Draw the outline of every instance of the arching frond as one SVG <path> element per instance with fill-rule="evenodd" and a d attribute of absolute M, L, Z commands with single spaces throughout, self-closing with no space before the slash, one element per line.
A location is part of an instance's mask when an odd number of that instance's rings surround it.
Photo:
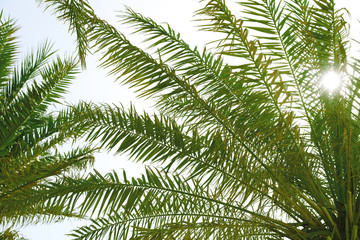
<path fill-rule="evenodd" d="M 78 239 L 237 239 L 357 239 L 359 233 L 359 139 L 358 59 L 348 60 L 347 27 L 342 10 L 336 9 L 334 0 L 283 0 L 249 0 L 240 2 L 241 11 L 239 16 L 229 9 L 224 0 L 208 0 L 196 14 L 202 22 L 202 30 L 215 32 L 219 38 L 215 52 L 191 47 L 169 26 L 164 26 L 128 8 L 121 18 L 135 33 L 144 35 L 145 50 L 135 45 L 113 26 L 97 17 L 89 5 L 81 7 L 82 1 L 63 2 L 55 0 L 46 0 L 47 7 L 53 4 L 56 13 L 78 31 L 79 44 L 90 46 L 101 55 L 101 65 L 121 81 L 135 89 L 140 97 L 152 97 L 156 100 L 159 114 L 138 114 L 133 107 L 126 109 L 122 107 L 81 103 L 68 111 L 78 129 L 85 131 L 89 141 L 99 140 L 102 147 L 128 153 L 138 161 L 161 164 L 160 170 L 148 171 L 141 178 L 129 180 L 114 173 L 105 176 L 95 173 L 85 180 L 67 178 L 63 183 L 45 185 L 44 191 L 49 192 L 48 206 L 60 202 L 72 212 L 81 196 L 86 200 L 78 207 L 81 214 L 88 213 L 98 217 L 92 223 L 73 232 L 72 236 Z M 320 79 L 329 68 L 347 77 L 342 87 L 330 93 L 320 87 Z M 79 28 L 73 19 L 79 19 L 89 30 Z M 346 73 L 352 68 L 354 75 Z"/>
<path fill-rule="evenodd" d="M 48 187 L 49 196 L 71 207 L 80 196 L 85 194 L 81 211 L 91 210 L 94 214 L 115 213 L 109 220 L 101 218 L 93 221 L 94 225 L 81 228 L 73 234 L 81 239 L 89 239 L 93 237 L 101 237 L 108 234 L 115 239 L 120 236 L 126 239 L 129 226 L 133 226 L 133 234 L 141 236 L 144 232 L 151 235 L 159 233 L 165 234 L 175 234 L 181 236 L 187 228 L 185 223 L 187 222 L 189 230 L 194 231 L 191 235 L 207 237 L 222 236 L 230 231 L 234 236 L 238 234 L 251 238 L 250 232 L 245 230 L 255 218 L 259 221 L 257 227 L 253 224 L 254 230 L 264 229 L 263 234 L 268 237 L 274 234 L 266 232 L 265 227 L 277 228 L 287 232 L 288 236 L 304 233 L 295 229 L 292 224 L 285 223 L 280 220 L 269 218 L 267 214 L 263 215 L 243 207 L 244 203 L 236 201 L 230 201 L 216 190 L 207 187 L 203 187 L 201 183 L 195 181 L 189 182 L 182 178 L 148 170 L 142 178 L 127 180 L 125 174 L 122 181 L 115 172 L 104 176 L 98 174 L 92 175 L 86 180 L 65 179 L 61 184 L 53 184 Z M 60 192 L 69 194 L 62 196 L 58 196 Z M 124 214 L 115 214 L 122 209 Z M 159 226 L 159 229 L 153 229 L 152 226 Z M 207 230 L 211 225 L 215 228 Z M 160 229 L 164 225 L 163 233 Z M 183 227 L 178 227 L 184 223 Z"/>

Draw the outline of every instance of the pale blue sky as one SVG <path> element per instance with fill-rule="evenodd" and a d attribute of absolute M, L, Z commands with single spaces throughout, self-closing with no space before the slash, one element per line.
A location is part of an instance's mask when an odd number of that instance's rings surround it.
<path fill-rule="evenodd" d="M 99 15 L 126 32 L 120 25 L 116 16 L 118 11 L 124 10 L 124 5 L 129 6 L 135 10 L 151 17 L 158 22 L 168 22 L 171 26 L 182 34 L 183 38 L 192 44 L 197 45 L 205 42 L 204 36 L 197 33 L 193 27 L 195 23 L 191 22 L 193 11 L 197 9 L 199 5 L 196 0 L 90 0 L 91 4 Z M 54 49 L 58 49 L 60 55 L 65 54 L 72 54 L 74 51 L 74 38 L 69 35 L 67 31 L 67 26 L 57 21 L 55 17 L 49 12 L 43 12 L 43 8 L 39 8 L 35 0 L 0 0 L 0 6 L 4 11 L 5 16 L 10 16 L 17 20 L 17 24 L 22 28 L 19 32 L 21 51 L 24 52 L 31 48 L 35 48 L 41 43 L 48 39 L 54 44 Z M 80 100 L 99 102 L 116 103 L 120 102 L 127 106 L 131 100 L 139 109 L 143 108 L 146 109 L 152 106 L 151 100 L 146 102 L 137 100 L 131 90 L 114 82 L 113 78 L 107 76 L 106 71 L 97 68 L 96 57 L 89 57 L 88 62 L 88 68 L 80 74 L 74 82 L 66 99 L 67 102 L 75 103 Z M 40 226 L 28 227 L 22 231 L 24 235 L 30 239 L 37 240 L 50 240 L 71 239 L 63 235 L 78 225 L 82 222 L 72 221 L 67 222 Z M 141 165 L 137 165 L 131 164 L 126 161 L 126 157 L 113 157 L 104 153 L 97 155 L 97 159 L 96 168 L 104 173 L 112 169 L 124 168 L 131 172 L 130 175 L 135 175 L 142 170 Z M 355 20 L 357 12 L 360 8 L 360 0 L 338 0 L 339 3 L 346 7 L 355 15 L 353 17 Z M 359 32 L 359 27 L 352 29 Z"/>

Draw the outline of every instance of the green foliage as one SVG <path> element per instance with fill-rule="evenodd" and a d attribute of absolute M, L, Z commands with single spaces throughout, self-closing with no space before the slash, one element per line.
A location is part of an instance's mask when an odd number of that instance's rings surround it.
<path fill-rule="evenodd" d="M 86 165 L 93 162 L 93 153 L 95 149 L 89 146 L 73 149 L 68 152 L 64 152 L 57 148 L 67 141 L 74 140 L 83 133 L 81 129 L 72 127 L 70 116 L 70 109 L 65 109 L 60 112 L 49 112 L 49 108 L 56 103 L 60 103 L 62 96 L 76 72 L 76 60 L 70 58 L 66 59 L 57 58 L 51 63 L 47 63 L 53 54 L 47 42 L 35 52 L 31 52 L 18 66 L 14 65 L 17 53 L 17 45 L 15 36 L 16 28 L 13 20 L 4 18 L 0 13 L 0 134 L 0 224 L 3 226 L 60 220 L 66 217 L 78 217 L 79 214 L 60 204 L 49 205 L 46 201 L 50 198 L 44 190 L 47 184 L 59 181 L 63 175 L 71 173 L 72 169 L 84 169 Z M 20 239 L 19 235 L 9 228 L 0 235 L 0 239 Z"/>
<path fill-rule="evenodd" d="M 26 239 L 21 237 L 18 232 L 15 231 L 10 228 L 7 228 L 6 230 L 0 233 L 0 239 L 5 240 L 16 240 L 14 239 L 22 240 L 26 240 Z"/>
<path fill-rule="evenodd" d="M 79 207 L 80 213 L 93 215 L 92 224 L 77 229 L 70 235 L 77 239 L 318 239 L 359 239 L 360 212 L 359 123 L 359 59 L 349 57 L 348 26 L 343 16 L 344 11 L 337 9 L 333 0 L 294 0 L 290 1 L 266 0 L 244 0 L 239 2 L 241 9 L 240 18 L 230 11 L 224 0 L 206 0 L 196 14 L 203 30 L 217 33 L 216 47 L 211 51 L 191 47 L 169 26 L 162 26 L 130 9 L 121 16 L 123 24 L 128 24 L 136 32 L 145 36 L 144 44 L 150 46 L 146 51 L 132 44 L 123 34 L 103 20 L 99 19 L 85 1 L 42 0 L 47 8 L 53 7 L 55 14 L 67 22 L 77 35 L 79 52 L 82 60 L 90 47 L 101 54 L 101 66 L 138 92 L 140 97 L 151 97 L 157 100 L 158 113 L 151 115 L 137 113 L 133 107 L 127 110 L 122 107 L 82 103 L 71 111 L 71 117 L 78 128 L 88 130 L 88 141 L 100 140 L 102 147 L 128 153 L 136 160 L 151 164 L 161 164 L 160 168 L 148 168 L 146 173 L 139 178 L 128 180 L 125 173 L 121 179 L 115 172 L 103 176 L 96 173 L 83 180 L 67 178 L 60 183 L 48 185 L 47 190 L 54 202 L 61 202 L 68 206 L 75 206 L 82 195 L 85 199 Z M 329 70 L 338 72 L 343 78 L 342 87 L 328 93 L 320 86 L 321 77 Z"/>

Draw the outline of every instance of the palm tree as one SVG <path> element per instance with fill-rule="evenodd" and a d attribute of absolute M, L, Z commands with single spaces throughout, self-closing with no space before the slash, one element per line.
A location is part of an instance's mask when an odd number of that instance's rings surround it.
<path fill-rule="evenodd" d="M 94 148 L 87 146 L 72 149 L 68 153 L 58 148 L 68 140 L 74 140 L 82 134 L 81 129 L 74 128 L 69 120 L 70 109 L 66 108 L 59 112 L 49 112 L 49 108 L 56 103 L 60 103 L 62 97 L 76 72 L 77 60 L 69 58 L 64 60 L 57 58 L 51 63 L 47 63 L 53 54 L 50 44 L 46 43 L 35 52 L 29 54 L 17 68 L 15 61 L 18 49 L 15 35 L 17 28 L 13 20 L 4 18 L 1 12 L 0 17 L 0 223 L 1 227 L 34 223 L 40 221 L 44 222 L 60 220 L 66 217 L 79 217 L 79 215 L 60 203 L 56 205 L 48 205 L 45 201 L 48 197 L 45 191 L 45 184 L 57 183 L 63 175 L 71 175 L 74 169 L 84 169 L 86 165 L 93 162 L 93 156 Z M 0 235 L 0 239 L 20 239 L 20 234 L 8 228 Z M 79 175 L 75 171 L 73 175 Z"/>
<path fill-rule="evenodd" d="M 88 141 L 100 140 L 102 147 L 128 153 L 137 161 L 160 166 L 148 168 L 140 178 L 127 179 L 125 172 L 120 176 L 114 172 L 104 175 L 93 173 L 85 180 L 66 178 L 61 184 L 48 186 L 49 193 L 55 196 L 57 192 L 68 193 L 55 199 L 73 206 L 81 195 L 85 198 L 78 211 L 83 214 L 88 213 L 95 217 L 91 224 L 75 230 L 71 235 L 76 239 L 325 239 L 359 239 L 360 200 L 359 89 L 359 58 L 349 56 L 348 25 L 344 19 L 344 10 L 336 9 L 334 0 L 244 0 L 240 2 L 241 18 L 234 15 L 223 0 L 207 0 L 197 14 L 202 30 L 214 32 L 218 39 L 212 51 L 191 47 L 169 26 L 162 26 L 128 8 L 122 17 L 123 24 L 128 24 L 138 33 L 143 34 L 149 46 L 146 51 L 132 44 L 123 34 L 103 20 L 99 19 L 86 1 L 42 0 L 46 7 L 53 8 L 60 19 L 70 24 L 70 28 L 77 38 L 80 58 L 84 64 L 89 48 L 102 53 L 102 66 L 138 92 L 140 97 L 151 97 L 156 100 L 158 112 L 138 114 L 134 108 L 84 103 L 72 112 L 76 126 L 88 128 Z M 322 79 L 330 80 L 326 73 L 331 71 L 342 78 L 341 86 L 329 92 L 322 87 Z"/>

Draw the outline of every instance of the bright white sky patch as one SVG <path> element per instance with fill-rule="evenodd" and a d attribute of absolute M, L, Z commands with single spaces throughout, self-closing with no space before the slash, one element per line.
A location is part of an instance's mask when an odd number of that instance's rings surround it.
<path fill-rule="evenodd" d="M 331 70 L 331 71 L 326 72 L 322 77 L 320 82 L 321 86 L 322 87 L 328 91 L 332 92 L 336 89 L 340 87 L 342 80 L 342 79 L 339 73 L 336 72 Z"/>

